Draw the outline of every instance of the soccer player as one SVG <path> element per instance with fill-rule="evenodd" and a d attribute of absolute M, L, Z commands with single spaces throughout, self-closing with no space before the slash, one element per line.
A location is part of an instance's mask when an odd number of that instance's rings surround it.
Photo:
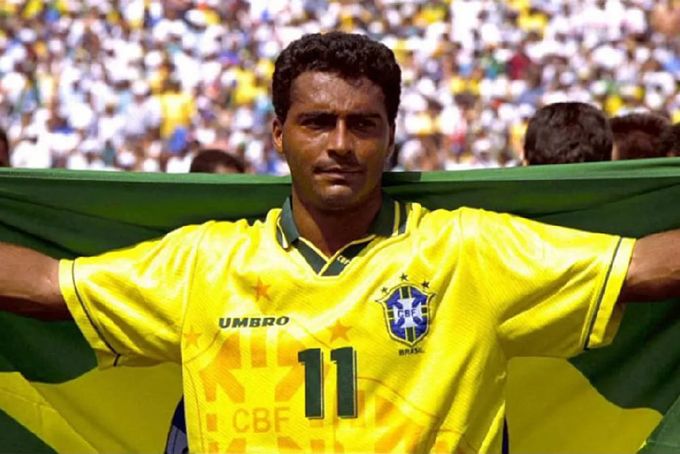
<path fill-rule="evenodd" d="M 58 261 L 32 251 L 8 245 L 0 246 L 0 292 L 7 307 L 70 312 L 95 351 L 102 368 L 175 361 L 183 366 L 183 388 L 190 450 L 201 452 L 447 452 L 478 453 L 502 451 L 507 365 L 512 356 L 568 356 L 609 343 L 617 329 L 626 301 L 650 300 L 680 294 L 680 231 L 665 232 L 637 240 L 546 225 L 507 215 L 469 208 L 429 211 L 418 204 L 389 199 L 381 190 L 381 171 L 394 146 L 395 119 L 400 95 L 400 70 L 390 49 L 365 37 L 340 33 L 306 36 L 288 46 L 276 61 L 273 85 L 275 112 L 272 141 L 288 162 L 292 176 L 292 194 L 281 209 L 272 209 L 263 221 L 213 222 L 180 228 L 163 238 L 98 256 Z"/>

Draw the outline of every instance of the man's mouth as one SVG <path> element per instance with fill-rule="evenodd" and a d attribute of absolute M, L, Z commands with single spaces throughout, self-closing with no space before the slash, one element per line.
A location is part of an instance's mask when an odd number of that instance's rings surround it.
<path fill-rule="evenodd" d="M 331 167 L 324 167 L 315 169 L 315 174 L 326 175 L 330 175 L 343 176 L 361 173 L 361 169 L 354 167 L 349 167 L 333 166 Z"/>

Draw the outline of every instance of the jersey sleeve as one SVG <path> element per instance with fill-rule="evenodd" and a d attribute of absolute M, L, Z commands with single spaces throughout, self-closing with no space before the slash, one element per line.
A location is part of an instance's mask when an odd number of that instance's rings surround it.
<path fill-rule="evenodd" d="M 78 326 L 95 351 L 100 367 L 123 365 L 148 365 L 166 361 L 178 362 L 180 358 L 180 336 L 185 309 L 193 279 L 193 271 L 199 244 L 206 226 L 187 226 L 174 231 L 159 240 L 145 242 L 129 248 L 113 251 L 97 256 L 60 261 L 59 276 L 61 292 Z"/>
<path fill-rule="evenodd" d="M 465 239 L 461 260 L 468 261 L 469 268 L 479 271 L 471 278 L 496 322 L 499 341 L 508 356 L 548 356 L 567 357 L 576 355 L 584 350 L 609 344 L 617 332 L 623 313 L 623 305 L 616 303 L 627 272 L 635 240 L 606 234 L 588 232 L 545 224 L 509 215 L 476 210 L 462 210 L 460 221 Z"/>

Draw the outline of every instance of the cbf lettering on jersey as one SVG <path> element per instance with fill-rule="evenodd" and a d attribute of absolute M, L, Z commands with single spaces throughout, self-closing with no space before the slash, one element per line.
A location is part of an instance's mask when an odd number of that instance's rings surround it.
<path fill-rule="evenodd" d="M 256 328 L 260 327 L 283 326 L 289 323 L 290 319 L 288 316 L 281 316 L 277 317 L 220 317 L 219 321 L 219 325 L 221 329 L 236 328 Z"/>

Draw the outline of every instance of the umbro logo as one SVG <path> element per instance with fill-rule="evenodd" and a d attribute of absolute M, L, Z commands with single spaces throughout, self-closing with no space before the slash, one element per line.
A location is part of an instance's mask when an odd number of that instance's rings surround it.
<path fill-rule="evenodd" d="M 283 326 L 289 323 L 290 319 L 288 316 L 281 316 L 277 317 L 220 317 L 219 322 L 219 326 L 221 329 L 236 328 L 253 328 L 277 326 Z"/>

